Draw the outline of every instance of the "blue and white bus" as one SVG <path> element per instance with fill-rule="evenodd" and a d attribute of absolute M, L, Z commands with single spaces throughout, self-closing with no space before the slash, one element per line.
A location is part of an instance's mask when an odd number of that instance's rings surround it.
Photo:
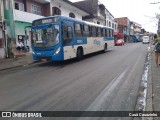
<path fill-rule="evenodd" d="M 31 38 L 32 42 L 33 58 L 35 60 L 56 61 L 61 61 L 73 58 L 82 59 L 83 55 L 84 55 L 99 51 L 103 51 L 105 52 L 109 49 L 114 46 L 113 29 L 108 27 L 76 19 L 68 17 L 62 16 L 50 16 L 52 17 L 47 17 L 40 19 L 34 20 L 32 24 L 32 33 Z"/>

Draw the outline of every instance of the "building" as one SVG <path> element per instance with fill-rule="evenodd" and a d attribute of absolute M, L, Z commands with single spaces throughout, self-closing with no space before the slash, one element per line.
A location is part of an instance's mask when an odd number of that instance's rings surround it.
<path fill-rule="evenodd" d="M 113 15 L 106 9 L 106 26 L 111 27 L 114 29 L 114 34 L 117 35 L 118 29 L 118 24 L 116 20 L 115 22 L 115 19 Z"/>
<path fill-rule="evenodd" d="M 145 29 L 141 29 L 141 33 L 143 34 L 147 31 Z"/>
<path fill-rule="evenodd" d="M 25 45 L 30 47 L 31 45 L 30 39 L 31 35 L 30 29 L 32 21 L 35 19 L 41 18 L 46 16 L 50 15 L 50 1 L 52 0 L 4 0 L 4 14 L 5 18 L 6 36 L 6 40 L 8 50 L 7 51 L 8 57 L 11 57 L 16 54 L 16 43 L 18 40 L 22 40 L 22 43 L 23 41 Z"/>
<path fill-rule="evenodd" d="M 78 7 L 88 12 L 90 14 L 88 15 L 83 17 L 83 20 L 91 22 L 98 24 L 104 25 L 109 27 L 114 28 L 114 31 L 117 32 L 117 24 L 114 20 L 114 16 L 106 9 L 106 7 L 97 0 L 86 0 L 82 1 L 76 2 L 74 4 Z"/>
<path fill-rule="evenodd" d="M 121 18 L 115 18 L 116 22 L 117 20 L 118 26 L 118 32 L 123 34 L 124 36 L 124 40 L 125 42 L 129 42 L 131 40 L 130 37 L 130 21 L 127 17 L 123 17 Z"/>
<path fill-rule="evenodd" d="M 5 58 L 5 47 L 6 49 L 5 44 L 5 33 L 4 20 L 4 13 L 3 0 L 0 0 L 0 59 L 3 58 Z"/>
<path fill-rule="evenodd" d="M 134 22 L 133 21 L 134 27 L 134 34 L 140 33 L 139 34 L 141 33 L 142 25 L 138 23 Z"/>
<path fill-rule="evenodd" d="M 75 2 L 74 4 L 78 7 L 88 12 L 90 14 L 88 15 L 83 17 L 83 21 L 84 20 L 98 24 L 105 25 L 106 21 L 105 20 L 105 6 L 99 3 L 98 0 L 85 0 L 83 1 Z"/>
<path fill-rule="evenodd" d="M 18 40 L 22 40 L 25 44 L 27 47 L 28 45 L 30 49 L 31 47 L 31 24 L 33 20 L 41 18 L 48 16 L 61 15 L 71 17 L 82 20 L 84 20 L 104 25 L 108 25 L 109 27 L 116 28 L 117 25 L 115 25 L 114 18 L 112 14 L 107 10 L 103 4 L 102 4 L 97 0 L 88 0 L 82 1 L 85 3 L 82 3 L 85 7 L 81 6 L 81 2 L 73 3 L 68 0 L 3 0 L 4 2 L 4 8 L 5 24 L 6 32 L 5 36 L 5 40 L 7 44 L 7 56 L 10 57 L 16 54 L 16 43 Z"/>
<path fill-rule="evenodd" d="M 55 0 L 51 1 L 51 14 L 52 16 L 57 15 L 61 15 L 70 17 L 82 20 L 83 16 L 89 15 L 89 13 L 87 11 L 83 10 L 82 9 L 78 7 L 74 4 L 71 2 L 67 0 Z"/>
<path fill-rule="evenodd" d="M 87 15 L 89 14 L 85 11 L 78 8 L 71 2 L 67 0 L 52 0 L 54 1 L 48 0 L 4 0 L 5 4 L 5 8 L 4 15 L 5 13 L 6 32 L 7 30 L 6 37 L 6 41 L 8 41 L 8 55 L 9 57 L 12 53 L 15 54 L 16 50 L 16 45 L 15 45 L 18 40 L 22 40 L 25 44 L 27 47 L 28 45 L 30 49 L 31 47 L 31 24 L 33 20 L 41 18 L 48 16 L 57 15 L 62 15 L 76 18 L 82 20 L 82 17 Z"/>
<path fill-rule="evenodd" d="M 31 32 L 30 30 L 32 21 L 36 19 L 41 18 L 48 16 L 50 16 L 50 4 L 51 0 L 15 0 L 14 3 L 13 14 L 13 18 L 15 26 L 15 35 L 16 41 L 18 40 L 22 40 L 24 43 L 25 44 L 31 48 Z"/>

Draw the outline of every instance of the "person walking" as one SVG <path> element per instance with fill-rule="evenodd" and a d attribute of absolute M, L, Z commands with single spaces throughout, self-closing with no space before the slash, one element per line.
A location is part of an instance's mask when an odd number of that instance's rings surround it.
<path fill-rule="evenodd" d="M 160 60 L 159 62 L 158 60 L 160 56 L 160 52 L 158 48 L 158 47 L 160 44 L 160 36 L 159 34 L 157 38 L 157 35 L 154 35 L 154 39 L 155 49 L 155 62 L 157 67 L 158 67 L 160 63 L 159 64 Z"/>

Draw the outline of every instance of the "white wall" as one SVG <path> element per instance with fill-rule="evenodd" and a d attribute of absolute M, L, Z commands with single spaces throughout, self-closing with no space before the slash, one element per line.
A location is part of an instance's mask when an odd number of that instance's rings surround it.
<path fill-rule="evenodd" d="M 82 16 L 88 15 L 88 13 L 87 13 L 82 10 L 80 10 L 80 9 L 65 2 L 60 0 L 53 0 L 55 1 L 51 1 L 51 15 L 53 12 L 52 11 L 52 7 L 56 7 L 60 9 L 61 11 L 61 15 L 69 17 L 69 13 L 71 13 L 71 12 L 75 14 L 75 18 L 78 19 L 82 20 Z"/>
<path fill-rule="evenodd" d="M 73 12 L 75 14 L 75 18 L 78 19 L 82 20 L 82 15 L 79 14 L 72 11 L 70 11 L 72 10 L 68 8 L 68 10 L 63 8 L 60 8 L 61 10 L 62 15 L 69 17 L 69 13 Z"/>
<path fill-rule="evenodd" d="M 14 20 L 17 21 L 21 21 L 25 22 L 32 23 L 32 21 L 36 19 L 42 18 L 45 16 L 42 16 L 30 13 L 18 10 L 14 9 L 13 14 L 14 16 Z"/>

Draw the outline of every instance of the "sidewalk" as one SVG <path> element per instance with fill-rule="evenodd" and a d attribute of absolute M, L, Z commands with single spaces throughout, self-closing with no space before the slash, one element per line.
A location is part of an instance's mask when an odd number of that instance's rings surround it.
<path fill-rule="evenodd" d="M 153 97 L 151 98 L 153 98 L 152 100 L 153 104 L 152 102 L 153 107 L 153 111 L 160 111 L 160 66 L 158 67 L 156 67 L 155 63 L 155 59 L 154 54 L 153 52 L 152 57 L 151 67 L 151 71 L 152 77 L 151 75 L 152 85 L 152 91 Z M 160 118 L 154 118 L 154 120 L 160 120 Z"/>
<path fill-rule="evenodd" d="M 34 63 L 33 59 L 32 58 L 32 53 L 26 53 L 26 54 L 20 57 L 9 59 L 0 59 L 0 71 L 12 68 L 19 67 Z"/>
<path fill-rule="evenodd" d="M 158 67 L 156 66 L 155 61 L 155 54 L 153 50 L 153 47 L 151 47 L 151 51 L 152 51 L 150 56 L 150 60 L 149 73 L 148 80 L 147 95 L 146 106 L 146 110 L 144 111 L 156 111 L 154 112 L 160 111 L 160 66 Z M 160 117 L 145 117 L 145 119 L 143 120 L 160 120 Z M 158 59 L 160 60 L 160 58 Z M 158 62 L 160 63 L 160 61 Z"/>

